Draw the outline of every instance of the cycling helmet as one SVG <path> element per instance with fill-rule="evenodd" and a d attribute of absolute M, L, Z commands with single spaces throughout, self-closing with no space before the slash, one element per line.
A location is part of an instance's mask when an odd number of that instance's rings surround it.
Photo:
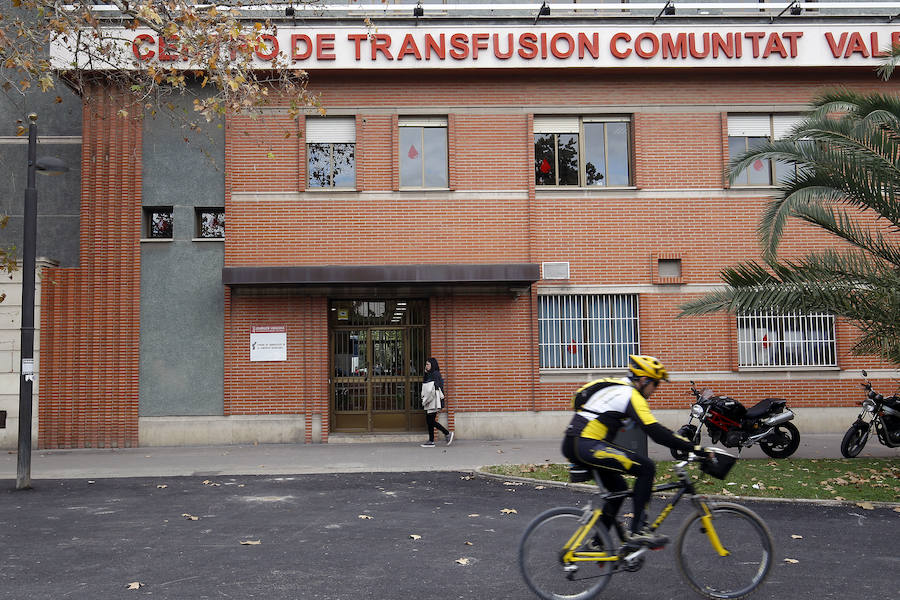
<path fill-rule="evenodd" d="M 645 376 L 658 381 L 663 380 L 668 381 L 668 373 L 665 367 L 657 358 L 646 355 L 629 355 L 629 369 L 635 377 L 641 377 Z"/>

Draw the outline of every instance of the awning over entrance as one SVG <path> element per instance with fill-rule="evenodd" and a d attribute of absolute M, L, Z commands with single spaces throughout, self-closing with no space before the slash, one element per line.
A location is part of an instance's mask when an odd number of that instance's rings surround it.
<path fill-rule="evenodd" d="M 418 295 L 440 293 L 490 293 L 507 292 L 515 294 L 525 293 L 540 276 L 540 265 L 535 263 L 505 263 L 501 264 L 448 264 L 293 266 L 224 267 L 222 274 L 223 283 L 233 288 L 268 289 L 291 289 L 301 293 L 330 294 L 348 292 L 360 293 L 372 290 L 392 290 L 397 293 Z"/>

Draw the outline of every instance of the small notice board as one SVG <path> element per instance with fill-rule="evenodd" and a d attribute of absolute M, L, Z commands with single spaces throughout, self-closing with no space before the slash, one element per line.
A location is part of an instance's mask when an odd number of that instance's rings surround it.
<path fill-rule="evenodd" d="M 252 326 L 250 337 L 250 362 L 275 361 L 287 361 L 287 351 L 286 328 L 283 326 Z"/>

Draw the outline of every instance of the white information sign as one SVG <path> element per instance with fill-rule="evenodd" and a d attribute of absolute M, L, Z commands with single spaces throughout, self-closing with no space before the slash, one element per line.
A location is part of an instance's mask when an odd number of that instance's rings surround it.
<path fill-rule="evenodd" d="M 250 362 L 278 361 L 287 361 L 287 347 L 286 328 L 283 326 L 251 326 L 250 343 Z"/>

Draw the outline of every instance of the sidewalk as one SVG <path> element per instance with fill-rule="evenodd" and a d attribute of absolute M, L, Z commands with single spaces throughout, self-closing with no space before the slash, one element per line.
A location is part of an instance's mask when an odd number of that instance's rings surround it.
<path fill-rule="evenodd" d="M 495 464 L 535 464 L 565 462 L 559 451 L 560 439 L 474 440 L 458 439 L 449 447 L 439 442 L 435 448 L 421 448 L 418 443 L 350 443 L 180 447 L 156 447 L 124 449 L 37 450 L 32 452 L 31 479 L 90 479 L 130 477 L 246 475 L 377 472 L 434 471 L 471 471 L 481 466 Z M 841 458 L 839 447 L 843 434 L 801 434 L 801 444 L 793 458 Z M 858 460 L 868 457 L 892 457 L 900 460 L 900 449 L 886 448 L 871 438 Z M 16 479 L 17 459 L 15 451 L 6 451 L 0 458 L 0 479 Z M 671 459 L 668 449 L 649 442 L 650 457 L 656 460 Z M 740 453 L 743 458 L 766 458 L 757 445 Z"/>

